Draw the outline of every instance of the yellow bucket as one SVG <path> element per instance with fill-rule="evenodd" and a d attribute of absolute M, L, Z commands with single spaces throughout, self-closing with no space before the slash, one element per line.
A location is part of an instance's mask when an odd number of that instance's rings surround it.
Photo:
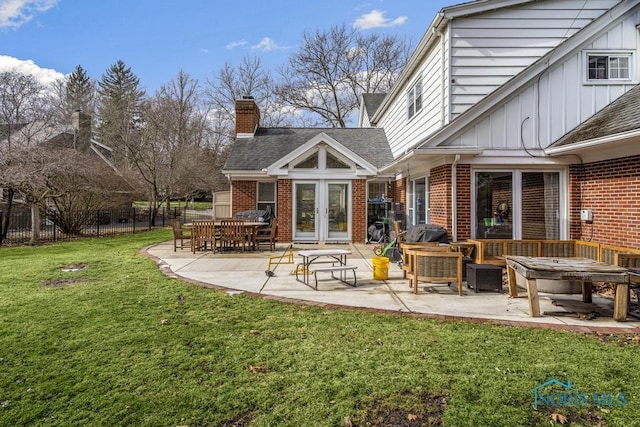
<path fill-rule="evenodd" d="M 372 259 L 373 269 L 373 276 L 374 280 L 388 280 L 389 262 L 389 258 L 381 256 L 377 256 Z"/>

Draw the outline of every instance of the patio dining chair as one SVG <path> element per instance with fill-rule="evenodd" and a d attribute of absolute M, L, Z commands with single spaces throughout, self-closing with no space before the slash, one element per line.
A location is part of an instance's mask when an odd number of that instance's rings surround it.
<path fill-rule="evenodd" d="M 192 222 L 192 232 L 191 230 L 192 237 L 191 248 L 193 253 L 199 250 L 206 249 L 209 244 L 215 252 L 216 247 L 216 243 L 219 239 L 219 235 L 216 230 L 213 220 L 198 220 Z"/>
<path fill-rule="evenodd" d="M 229 219 L 227 220 L 222 220 L 220 226 L 219 244 L 221 250 L 228 249 L 235 249 L 241 247 L 243 252 L 249 240 L 244 220 L 236 219 Z"/>
<path fill-rule="evenodd" d="M 186 247 L 190 247 L 192 238 L 191 233 L 183 229 L 183 225 L 180 219 L 173 219 L 172 222 L 173 240 L 173 244 L 174 252 L 176 252 L 178 246 L 181 250 Z M 190 242 L 187 244 L 184 242 Z"/>
<path fill-rule="evenodd" d="M 275 246 L 277 231 L 277 225 L 276 221 L 272 221 L 271 227 L 266 227 L 259 229 L 257 233 L 254 237 L 254 242 L 259 250 L 261 244 L 269 245 L 270 251 L 275 251 Z"/>

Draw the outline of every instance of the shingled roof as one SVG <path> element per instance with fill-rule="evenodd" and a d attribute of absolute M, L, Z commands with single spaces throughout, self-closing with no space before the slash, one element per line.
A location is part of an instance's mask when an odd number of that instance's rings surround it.
<path fill-rule="evenodd" d="M 270 166 L 321 133 L 325 134 L 373 165 L 378 168 L 391 162 L 393 158 L 384 130 L 375 128 L 258 128 L 253 137 L 237 139 L 233 145 L 223 171 L 259 171 Z"/>
<path fill-rule="evenodd" d="M 387 93 L 366 93 L 362 95 L 365 111 L 369 120 L 371 120 L 374 115 L 379 107 L 382 103 Z"/>
<path fill-rule="evenodd" d="M 566 146 L 584 141 L 622 133 L 638 129 L 640 129 L 640 84 L 636 86 L 621 96 L 616 100 L 582 123 L 551 145 L 550 147 L 557 147 Z"/>

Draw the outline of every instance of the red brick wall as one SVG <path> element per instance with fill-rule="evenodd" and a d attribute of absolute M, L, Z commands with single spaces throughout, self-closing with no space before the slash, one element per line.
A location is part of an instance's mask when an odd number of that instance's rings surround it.
<path fill-rule="evenodd" d="M 457 192 L 456 204 L 457 208 L 457 219 L 456 223 L 457 229 L 457 240 L 463 240 L 471 238 L 471 169 L 469 164 L 459 164 L 456 166 L 457 182 L 456 190 Z"/>
<path fill-rule="evenodd" d="M 578 238 L 603 243 L 640 249 L 640 156 L 619 159 L 585 164 L 580 185 L 580 166 L 571 167 L 571 199 L 572 203 L 581 201 L 581 205 L 572 205 L 570 210 L 571 214 L 571 231 L 576 233 Z M 593 224 L 587 224 L 580 220 L 580 209 L 592 209 L 594 218 Z"/>
<path fill-rule="evenodd" d="M 278 217 L 277 215 L 278 227 L 278 242 L 292 242 L 292 210 L 293 206 L 292 199 L 293 195 L 292 184 L 292 180 L 278 180 L 277 187 L 277 209 Z"/>
<path fill-rule="evenodd" d="M 429 181 L 429 191 L 430 223 L 436 225 L 446 228 L 450 233 L 451 215 L 451 165 L 444 165 L 431 169 Z"/>
<path fill-rule="evenodd" d="M 367 221 L 366 217 L 367 211 L 366 184 L 367 186 L 366 180 L 360 179 L 352 181 L 352 215 L 351 219 L 352 223 L 352 242 L 365 242 L 367 234 Z"/>
<path fill-rule="evenodd" d="M 234 181 L 231 183 L 232 207 L 232 216 L 238 212 L 256 209 L 257 203 L 257 185 L 256 181 Z"/>

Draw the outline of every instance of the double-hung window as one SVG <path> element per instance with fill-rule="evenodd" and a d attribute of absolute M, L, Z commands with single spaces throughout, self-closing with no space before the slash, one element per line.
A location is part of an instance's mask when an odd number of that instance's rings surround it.
<path fill-rule="evenodd" d="M 586 55 L 587 71 L 587 80 L 591 82 L 598 81 L 628 81 L 632 80 L 631 57 L 631 53 L 597 53 L 593 52 Z"/>
<path fill-rule="evenodd" d="M 258 182 L 257 193 L 257 209 L 261 210 L 265 210 L 267 206 L 271 206 L 272 211 L 275 215 L 276 209 L 276 182 Z"/>
<path fill-rule="evenodd" d="M 415 84 L 410 89 L 407 94 L 407 105 L 408 119 L 410 119 L 420 111 L 422 107 L 422 80 L 420 77 Z"/>

